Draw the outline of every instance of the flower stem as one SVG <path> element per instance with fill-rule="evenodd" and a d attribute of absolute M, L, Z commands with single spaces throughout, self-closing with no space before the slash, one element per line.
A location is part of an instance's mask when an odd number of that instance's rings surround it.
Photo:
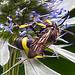
<path fill-rule="evenodd" d="M 16 59 L 16 58 L 21 56 L 19 51 L 18 51 L 14 49 L 10 48 L 11 49 L 14 51 L 11 57 L 10 58 L 9 62 L 3 67 L 3 72 L 4 72 L 14 65 L 16 63 L 20 60 L 18 59 Z M 16 67 L 11 70 L 7 73 L 4 75 L 18 75 L 19 71 L 19 65 L 16 66 Z M 12 52 L 10 49 L 10 56 Z"/>

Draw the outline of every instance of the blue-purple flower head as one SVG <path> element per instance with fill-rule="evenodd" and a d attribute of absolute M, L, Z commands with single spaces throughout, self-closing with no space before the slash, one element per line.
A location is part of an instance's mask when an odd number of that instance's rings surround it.
<path fill-rule="evenodd" d="M 19 15 L 20 8 L 17 8 L 16 12 L 16 16 L 20 16 Z"/>
<path fill-rule="evenodd" d="M 64 1 L 60 0 L 50 0 L 52 1 L 44 0 L 37 0 L 39 1 L 39 5 L 43 4 L 44 8 L 48 10 L 49 11 L 51 12 L 43 15 L 38 14 L 36 11 L 31 11 L 30 20 L 31 21 L 32 19 L 32 22 L 33 20 L 32 24 L 31 23 L 30 24 L 36 27 L 37 25 L 36 24 L 34 25 L 33 24 L 33 23 L 37 22 L 39 22 L 43 24 L 45 23 L 43 22 L 47 19 L 53 22 L 55 22 L 59 23 L 59 19 L 61 23 L 63 20 L 61 17 L 65 17 L 63 16 L 67 15 L 68 10 L 67 12 L 64 8 L 58 9 L 57 10 L 58 5 Z M 12 22 L 12 18 L 8 16 L 7 15 L 7 19 L 11 22 L 10 23 L 6 22 L 5 24 L 9 27 L 4 30 L 8 31 L 7 30 L 11 32 L 12 32 L 12 30 L 14 26 L 14 24 Z M 24 10 L 25 12 L 25 9 L 27 9 L 27 7 L 25 7 L 21 9 L 18 7 L 15 12 L 15 16 L 18 17 L 24 15 L 22 14 Z M 63 25 L 62 23 L 61 28 L 65 29 L 69 27 L 70 26 L 72 26 L 67 24 L 67 23 L 63 23 L 67 25 Z M 24 32 L 19 33 L 21 34 L 21 36 L 25 34 L 26 36 L 26 32 L 22 31 Z M 2 14 L 2 11 L 0 11 L 0 14 Z M 27 25 L 28 25 L 28 23 L 24 23 Z M 28 29 L 31 31 L 31 30 L 29 27 Z M 33 19 L 34 18 L 36 19 Z M 55 20 L 54 21 L 54 19 L 55 19 Z"/>

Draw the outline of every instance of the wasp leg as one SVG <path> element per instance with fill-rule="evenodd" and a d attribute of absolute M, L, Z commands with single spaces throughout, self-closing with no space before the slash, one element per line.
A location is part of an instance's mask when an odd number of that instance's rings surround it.
<path fill-rule="evenodd" d="M 13 19 L 12 20 L 19 28 L 20 25 L 11 17 L 13 16 L 8 16 Z"/>
<path fill-rule="evenodd" d="M 23 62 L 29 59 L 30 58 L 27 58 L 23 60 L 20 64 L 21 65 L 23 63 L 25 63 Z"/>
<path fill-rule="evenodd" d="M 34 32 L 37 36 L 39 36 L 35 29 L 29 24 L 27 25 L 23 25 L 19 26 L 19 28 L 30 27 Z"/>
<path fill-rule="evenodd" d="M 39 58 L 50 57 L 57 57 L 59 60 L 59 56 L 57 55 L 45 55 L 41 56 L 37 56 L 33 58 Z"/>
<path fill-rule="evenodd" d="M 51 27 L 52 23 L 50 20 L 47 19 L 43 22 L 46 23 L 48 23 Z"/>
<path fill-rule="evenodd" d="M 44 58 L 46 56 L 44 55 L 42 56 L 37 56 L 33 58 Z"/>
<path fill-rule="evenodd" d="M 45 56 L 46 55 L 42 52 L 43 53 L 39 53 L 42 55 L 38 55 L 35 57 L 33 58 L 44 58 Z"/>
<path fill-rule="evenodd" d="M 43 27 L 43 28 L 47 28 L 45 27 L 47 26 L 41 23 L 35 22 L 36 24 Z"/>
<path fill-rule="evenodd" d="M 46 25 L 42 23 L 38 23 L 37 21 L 33 22 L 38 25 L 44 27 L 42 28 L 46 28 Z M 37 18 L 33 17 L 33 21 Z"/>
<path fill-rule="evenodd" d="M 20 25 L 19 27 L 20 29 L 23 28 L 30 26 L 28 25 Z"/>
<path fill-rule="evenodd" d="M 45 28 L 41 28 L 39 32 L 39 33 L 43 31 Z"/>
<path fill-rule="evenodd" d="M 26 25 L 20 25 L 10 16 L 11 17 L 13 22 L 20 28 L 22 28 L 26 27 L 31 26 L 30 24 Z"/>
<path fill-rule="evenodd" d="M 31 25 L 30 27 L 38 37 L 39 37 L 38 33 L 36 31 Z"/>

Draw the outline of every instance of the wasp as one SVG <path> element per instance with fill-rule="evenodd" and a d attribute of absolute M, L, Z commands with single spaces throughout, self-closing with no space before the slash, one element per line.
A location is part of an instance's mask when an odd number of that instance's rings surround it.
<path fill-rule="evenodd" d="M 21 29 L 22 28 L 28 26 L 30 26 L 37 36 L 37 38 L 32 39 L 27 37 L 21 38 L 23 37 L 16 38 L 14 42 L 14 44 L 15 44 L 17 48 L 24 50 L 28 50 L 28 58 L 26 59 L 31 58 L 43 58 L 44 57 L 43 54 L 44 49 L 48 46 L 55 43 L 57 40 L 57 39 L 61 33 L 61 31 L 60 27 L 64 22 L 67 18 L 68 16 L 67 14 L 66 17 L 61 24 L 57 25 L 57 23 L 53 22 L 51 22 L 51 21 L 47 19 L 43 22 L 47 25 L 45 25 L 41 23 L 35 22 L 37 25 L 42 26 L 44 27 L 40 29 L 39 33 L 36 33 L 36 30 L 30 25 L 22 25 L 20 26 L 18 25 Z M 42 56 L 37 56 L 40 54 L 42 54 Z M 25 58 L 24 62 L 26 60 Z"/>
<path fill-rule="evenodd" d="M 14 44 L 15 44 L 17 48 L 24 50 L 28 50 L 28 58 L 33 58 L 39 55 L 40 54 L 42 54 L 45 47 L 54 43 L 55 41 L 56 43 L 57 37 L 58 37 L 60 33 L 60 28 L 56 25 L 58 24 L 50 22 L 45 26 L 47 27 L 42 30 L 39 31 L 41 32 L 37 35 L 38 37 L 33 39 L 26 37 L 23 38 L 21 37 L 15 39 Z M 47 19 L 47 21 L 48 21 L 48 20 Z M 45 20 L 45 22 L 46 22 L 46 21 Z M 22 27 L 22 26 L 21 25 L 21 27 Z"/>

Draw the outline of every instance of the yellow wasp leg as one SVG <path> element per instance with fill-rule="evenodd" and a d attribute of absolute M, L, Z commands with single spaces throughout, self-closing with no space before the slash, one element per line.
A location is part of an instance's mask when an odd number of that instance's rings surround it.
<path fill-rule="evenodd" d="M 50 23 L 48 24 L 52 25 L 52 22 L 49 20 L 47 19 L 43 22 L 46 23 Z"/>
<path fill-rule="evenodd" d="M 47 28 L 45 27 L 47 26 L 41 23 L 35 22 L 36 24 L 43 27 L 43 28 Z M 34 20 L 37 18 L 33 17 L 33 21 Z"/>
<path fill-rule="evenodd" d="M 35 56 L 37 57 L 33 57 L 36 58 L 44 58 L 46 56 Z M 20 64 L 21 64 L 25 61 L 29 59 L 28 56 L 27 58 L 23 60 Z"/>
<path fill-rule="evenodd" d="M 29 24 L 27 25 L 20 25 L 19 28 L 24 28 L 25 27 L 32 26 Z"/>
<path fill-rule="evenodd" d="M 43 27 L 43 28 L 47 28 L 45 27 L 47 26 L 41 23 L 35 22 L 36 24 Z"/>
<path fill-rule="evenodd" d="M 35 56 L 37 57 L 33 57 L 36 58 L 44 58 L 46 56 Z"/>

